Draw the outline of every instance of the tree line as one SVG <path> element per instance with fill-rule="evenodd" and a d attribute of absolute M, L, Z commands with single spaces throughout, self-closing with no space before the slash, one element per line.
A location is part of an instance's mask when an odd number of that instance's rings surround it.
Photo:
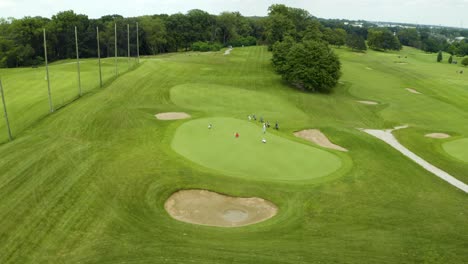
<path fill-rule="evenodd" d="M 99 27 L 101 53 L 104 57 L 114 56 L 115 42 L 114 24 L 117 24 L 117 50 L 118 56 L 127 56 L 127 23 L 130 27 L 130 40 L 132 53 L 136 53 L 136 24 L 139 23 L 140 54 L 148 55 L 192 49 L 193 43 L 200 42 L 225 46 L 252 45 L 263 41 L 265 18 L 243 17 L 239 12 L 224 12 L 218 15 L 212 15 L 204 11 L 196 9 L 183 14 L 142 16 L 128 18 L 118 15 L 109 15 L 96 19 L 91 19 L 87 16 L 70 11 L 59 12 L 50 19 L 42 17 L 25 17 L 21 19 L 8 19 L 0 18 L 0 67 L 20 67 L 41 64 L 44 60 L 43 31 L 45 27 L 47 34 L 48 57 L 50 61 L 76 57 L 74 43 L 75 43 L 74 28 L 77 26 L 80 51 L 80 57 L 97 57 L 97 39 L 96 28 Z"/>
<path fill-rule="evenodd" d="M 244 17 L 238 12 L 224 12 L 218 15 L 213 15 L 198 9 L 191 10 L 184 14 L 180 13 L 170 15 L 164 14 L 126 18 L 120 15 L 109 15 L 96 19 L 91 19 L 87 16 L 70 11 L 59 12 L 51 18 L 37 17 L 25 17 L 21 19 L 8 19 L 0 18 L 0 67 L 20 67 L 41 64 L 44 60 L 42 28 L 47 30 L 48 56 L 51 61 L 75 57 L 74 41 L 74 26 L 78 29 L 80 57 L 97 57 L 96 27 L 100 29 L 100 52 L 104 57 L 114 56 L 115 41 L 114 24 L 117 24 L 117 56 L 127 56 L 127 23 L 130 27 L 130 39 L 132 55 L 136 53 L 136 24 L 139 23 L 140 52 L 143 56 L 185 50 L 214 50 L 227 46 L 243 46 L 261 44 L 267 44 L 271 50 L 277 41 L 283 41 L 286 36 L 298 42 L 305 40 L 319 40 L 335 46 L 347 46 L 357 51 L 365 51 L 368 47 L 377 50 L 400 50 L 404 44 L 429 52 L 445 51 L 453 55 L 462 56 L 468 55 L 468 30 L 422 26 L 412 28 L 392 27 L 378 27 L 370 22 L 360 21 L 358 26 L 352 21 L 329 19 L 320 19 L 313 16 L 306 10 L 278 4 L 270 6 L 268 17 Z M 454 41 L 455 37 L 467 37 L 463 41 Z"/>

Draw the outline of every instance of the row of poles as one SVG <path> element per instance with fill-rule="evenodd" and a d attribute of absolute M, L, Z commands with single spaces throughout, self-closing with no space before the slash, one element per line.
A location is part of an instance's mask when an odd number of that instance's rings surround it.
<path fill-rule="evenodd" d="M 50 112 L 51 114 L 55 111 L 52 100 L 48 61 L 47 50 L 46 32 L 45 28 L 43 29 L 44 47 L 45 63 L 47 84 L 48 86 L 48 97 Z M 76 52 L 77 68 L 78 90 L 78 97 L 82 96 L 81 78 L 80 69 L 80 61 L 79 52 L 78 37 L 77 28 L 75 25 L 75 44 Z M 9 121 L 2 82 L 0 77 L 0 94 L 2 101 L 3 108 L 6 124 L 9 140 L 12 142 L 13 138 Z M 97 50 L 99 70 L 99 84 L 102 89 L 103 86 L 101 65 L 100 42 L 99 31 L 99 27 L 96 27 L 97 41 Z M 114 25 L 115 41 L 115 77 L 118 77 L 118 65 L 117 61 L 118 56 L 117 39 L 117 24 Z M 130 69 L 130 27 L 127 23 L 127 48 L 128 64 Z M 141 63 L 140 62 L 139 45 L 139 26 L 137 21 L 136 25 L 137 39 L 136 37 L 137 45 L 137 64 Z"/>

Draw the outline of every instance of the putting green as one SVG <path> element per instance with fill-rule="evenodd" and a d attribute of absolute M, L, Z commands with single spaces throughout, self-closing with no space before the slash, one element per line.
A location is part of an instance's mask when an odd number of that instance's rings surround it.
<path fill-rule="evenodd" d="M 456 158 L 462 161 L 467 162 L 468 162 L 468 138 L 464 138 L 457 140 L 448 142 L 444 144 L 443 143 L 443 148 L 447 153 Z"/>
<path fill-rule="evenodd" d="M 269 133 L 263 134 L 260 124 L 231 118 L 205 118 L 195 120 L 185 123 L 178 128 L 172 142 L 172 146 L 175 151 L 190 160 L 206 167 L 221 171 L 229 175 L 239 177 L 251 179 L 281 181 L 295 181 L 319 178 L 330 174 L 338 170 L 342 163 L 339 157 L 326 151 L 286 139 Z M 239 138 L 234 137 L 236 132 L 240 134 Z M 209 124 L 213 125 L 213 129 L 208 129 Z M 262 143 L 263 138 L 267 139 L 267 143 Z"/>

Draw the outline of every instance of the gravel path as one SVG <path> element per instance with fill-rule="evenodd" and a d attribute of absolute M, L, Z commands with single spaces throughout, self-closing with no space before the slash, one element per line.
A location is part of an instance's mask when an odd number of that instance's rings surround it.
<path fill-rule="evenodd" d="M 399 127 L 392 130 L 379 130 L 363 129 L 363 131 L 369 134 L 382 140 L 421 166 L 438 177 L 458 188 L 468 194 L 468 185 L 460 181 L 452 176 L 446 172 L 434 166 L 412 152 L 401 144 L 397 140 L 392 133 L 392 131 L 406 127 Z"/>
<path fill-rule="evenodd" d="M 224 55 L 229 55 L 233 49 L 231 48 L 229 48 L 229 49 L 225 51 Z"/>

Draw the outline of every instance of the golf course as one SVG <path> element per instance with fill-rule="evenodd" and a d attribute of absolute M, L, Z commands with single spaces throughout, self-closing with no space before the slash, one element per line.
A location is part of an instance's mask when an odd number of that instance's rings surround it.
<path fill-rule="evenodd" d="M 75 60 L 59 61 L 50 66 L 52 99 L 56 110 L 50 115 L 44 67 L 32 68 L 0 69 L 14 140 L 9 141 L 3 115 L 0 125 L 0 263 L 250 263 L 466 263 L 468 259 L 468 194 L 427 170 L 388 144 L 363 131 L 401 128 L 392 132 L 399 143 L 418 156 L 464 184 L 468 184 L 468 73 L 460 74 L 464 66 L 436 62 L 435 55 L 406 46 L 400 51 L 378 51 L 356 52 L 344 47 L 332 49 L 340 59 L 342 75 L 337 86 L 330 94 L 306 92 L 290 85 L 275 72 L 267 46 L 236 47 L 230 52 L 182 52 L 142 57 L 139 64 L 119 57 L 119 76 L 115 77 L 114 58 L 102 60 L 104 85 L 100 89 L 97 58 L 81 61 L 83 95 L 79 99 Z M 268 121 L 272 126 L 263 128 L 261 120 Z M 323 143 L 324 137 L 336 146 Z M 154 116 L 166 113 L 165 119 Z"/>

